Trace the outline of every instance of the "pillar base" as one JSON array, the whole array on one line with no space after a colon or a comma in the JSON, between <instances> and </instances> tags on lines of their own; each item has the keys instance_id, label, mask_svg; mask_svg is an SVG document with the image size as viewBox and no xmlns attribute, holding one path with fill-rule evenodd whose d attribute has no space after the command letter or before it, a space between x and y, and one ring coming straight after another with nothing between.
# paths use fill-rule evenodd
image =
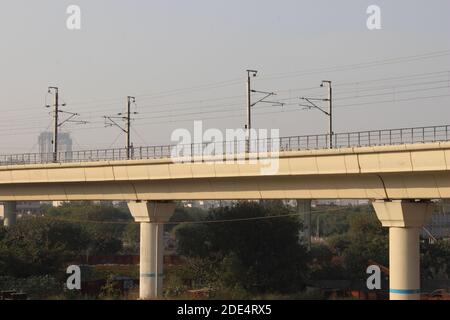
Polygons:
<instances>
[{"instance_id":1,"label":"pillar base","mask_svg":"<svg viewBox=\"0 0 450 320\"><path fill-rule=\"evenodd\" d=\"M3 222L5 227L10 227L15 225L16 223L17 217L16 206L16 202L4 202L2 206L3 206L3 214L4 220Z\"/></svg>"},{"instance_id":2,"label":"pillar base","mask_svg":"<svg viewBox=\"0 0 450 320\"><path fill-rule=\"evenodd\" d=\"M431 202L397 201L373 201L374 208L379 219L384 227L389 227L389 248L390 300L420 300L420 241L419 234L420 230L426 223L431 216L433 209L433 205Z\"/></svg>"},{"instance_id":3,"label":"pillar base","mask_svg":"<svg viewBox=\"0 0 450 320\"><path fill-rule=\"evenodd\" d=\"M174 203L167 202L149 201L131 201L127 204L132 215L136 222L148 222L152 223L161 222L163 223L168 221L172 215L176 207Z\"/></svg>"},{"instance_id":4,"label":"pillar base","mask_svg":"<svg viewBox=\"0 0 450 320\"><path fill-rule=\"evenodd\" d=\"M420 242L419 235L420 229L415 227L411 228L405 228L391 227L389 230L389 241L390 247L389 251L390 269L390 300L420 300Z\"/></svg>"},{"instance_id":5,"label":"pillar base","mask_svg":"<svg viewBox=\"0 0 450 320\"><path fill-rule=\"evenodd\" d=\"M140 273L139 298L144 300L151 299L156 299L162 296L163 290L163 267L164 245L164 223L168 221L172 215L175 209L175 204L171 203L141 201L139 202L129 202L128 205L130 211L136 222L140 222Z\"/></svg>"},{"instance_id":6,"label":"pillar base","mask_svg":"<svg viewBox=\"0 0 450 320\"><path fill-rule=\"evenodd\" d=\"M303 214L303 237L309 251L311 248L311 202L313 202L309 199L303 200L298 198L297 203L297 211L299 214Z\"/></svg>"}]
</instances>

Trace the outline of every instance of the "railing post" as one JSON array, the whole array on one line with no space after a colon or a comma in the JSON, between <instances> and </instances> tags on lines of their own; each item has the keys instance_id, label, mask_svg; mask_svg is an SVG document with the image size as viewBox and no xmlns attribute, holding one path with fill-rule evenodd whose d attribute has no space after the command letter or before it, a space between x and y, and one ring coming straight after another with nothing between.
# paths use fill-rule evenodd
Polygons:
<instances>
[{"instance_id":1,"label":"railing post","mask_svg":"<svg viewBox=\"0 0 450 320\"><path fill-rule=\"evenodd\" d=\"M222 154L223 152L223 159L226 160L227 151L226 147L226 143L225 138L223 142L222 140L222 149L223 147L222 152L223 150Z\"/></svg>"}]
</instances>

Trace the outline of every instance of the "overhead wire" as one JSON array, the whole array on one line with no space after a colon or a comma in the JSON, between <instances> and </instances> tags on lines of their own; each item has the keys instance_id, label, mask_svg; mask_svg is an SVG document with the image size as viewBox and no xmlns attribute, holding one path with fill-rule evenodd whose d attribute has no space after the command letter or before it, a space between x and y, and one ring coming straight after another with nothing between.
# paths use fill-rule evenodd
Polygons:
<instances>
[{"instance_id":1,"label":"overhead wire","mask_svg":"<svg viewBox=\"0 0 450 320\"><path fill-rule=\"evenodd\" d=\"M335 83L333 87L350 87L346 90L335 91L335 101L352 100L393 95L393 99L351 104L346 104L347 107L359 105L407 101L411 101L415 99L430 99L447 97L446 94L415 97L405 97L404 94L419 92L445 89L450 87L450 71L446 70L365 80L354 82ZM243 102L230 103L246 96L244 95L235 95L215 98L200 99L159 103L140 103L141 114L136 120L154 119L167 121L156 121L143 123L141 125L183 122L197 120L196 118L180 119L184 117L199 116L214 114L224 114L217 117L200 117L204 120L211 119L238 118L245 112ZM450 54L450 50L444 50L425 54L380 60L356 64L310 70L312 72L323 72L327 71L366 67L376 65L414 61L446 56ZM229 80L203 85L139 95L143 101L176 96L180 93L189 93L205 89L218 88L241 84L243 79L237 78ZM28 120L32 120L37 124L45 118L31 116L23 118L11 126L11 119L6 116L0 120L6 122L0 127L0 132L8 132L3 135L24 135L36 132L28 129L38 129L42 126L30 126ZM279 93L286 93L277 100L291 102L299 99L295 94L310 90L320 90L315 87L307 87L303 88L278 90ZM97 114L104 110L111 110L112 104L103 104L108 108L102 109L95 107L89 111L89 118L93 119L92 124L88 129L101 129L94 126L100 122L95 120ZM258 111L274 106L262 106L255 110L254 114L259 115L280 113L279 111L266 113ZM109 98L102 101L118 101L123 98ZM211 104L212 101L227 101L231 102L215 104ZM448 83L448 86L431 86L440 83ZM413 90L398 90L398 88L409 88L418 87ZM17 123L27 123L27 126L17 127ZM383 81L383 85L370 86ZM283 75L291 76L295 74L290 72ZM14 109L10 112L19 112L23 110ZM286 106L297 105L293 103L286 103ZM94 99L92 104L103 99ZM76 127L70 131L79 131ZM284 74L274 74L279 77ZM345 105L335 105L340 108ZM400 84L394 82L402 80ZM421 82L417 80L431 80ZM234 113L229 116L225 113ZM319 97L324 95L319 92ZM90 104L89 100L84 102ZM282 113L291 111L285 110ZM141 122L135 125L140 126ZM355 96L350 96L353 92ZM80 106L83 102L78 102ZM360 94L365 92L369 94Z\"/></svg>"},{"instance_id":2,"label":"overhead wire","mask_svg":"<svg viewBox=\"0 0 450 320\"><path fill-rule=\"evenodd\" d=\"M354 68L358 69L365 66L379 66L379 64L388 64L405 62L442 57L450 55L450 50L441 50L422 54L407 56L377 60L362 63L313 69L309 69L291 72L269 74L264 76L265 75L259 77L260 80L267 80L274 76L283 75L290 75L294 74L309 75L317 73L321 73L334 70L343 71ZM181 92L191 92L202 89L211 89L211 87L222 87L232 85L242 84L243 78L236 78L232 79L204 85L168 90L150 94L146 93L136 95L134 96L143 98L150 97L165 97L169 94L178 94ZM116 98L94 99L87 101L85 100L72 102L71 105L74 105L93 102L94 104L100 101L120 101L124 98L122 97ZM18 108L12 109L17 110Z\"/></svg>"},{"instance_id":3,"label":"overhead wire","mask_svg":"<svg viewBox=\"0 0 450 320\"><path fill-rule=\"evenodd\" d=\"M448 56L450 55L450 50L442 50L433 52L416 55L407 56L377 60L369 62L355 64L351 64L342 66L331 67L312 69L301 70L292 72L282 73L275 73L271 75L266 75L261 77L261 80L268 80L288 78L310 76L308 75L319 74L329 72L356 70L375 67L397 63L417 61L420 60L436 58Z\"/></svg>"},{"instance_id":4,"label":"overhead wire","mask_svg":"<svg viewBox=\"0 0 450 320\"><path fill-rule=\"evenodd\" d=\"M158 223L164 225L177 225L181 224L185 225L208 224L231 223L253 221L285 218L303 216L303 213L289 213L291 214L273 215L263 216L243 218L226 219L208 220L186 221L172 221ZM61 218L53 216L43 216L42 218L50 220L73 223L82 223L122 225L127 225L135 222L131 221L105 221L93 220L75 219L71 219ZM318 210L310 212L313 214L319 214L343 211L348 209L348 207L344 207L324 210Z\"/></svg>"},{"instance_id":5,"label":"overhead wire","mask_svg":"<svg viewBox=\"0 0 450 320\"><path fill-rule=\"evenodd\" d=\"M335 100L356 99L394 94L400 94L412 92L444 89L450 87L450 83L445 86L433 87L419 88L412 90L404 90L398 91L397 88L402 88L419 86L443 83L447 83L447 81L432 81L419 83L419 82L407 84L377 87L342 92L338 92L335 96ZM215 104L202 107L203 108L208 107L207 111L199 111L184 113L177 113L176 116L197 115L213 113L220 113L232 111L233 107L242 106L242 103L237 103L233 104L227 103L225 104ZM167 110L140 112L140 114L152 114L152 118L164 118L173 117L173 111L183 111L190 108L192 109L192 106ZM367 95L347 96L341 97L341 94L346 93L357 93L371 91L385 91L387 90L391 90L391 92L377 93ZM292 97L288 98L281 98L277 100L281 101L294 100L298 97ZM140 105L141 110L152 106ZM144 117L137 117L138 120L147 119ZM34 127L27 126L19 129L33 128ZM195 100L199 102L203 100ZM5 128L9 128L7 124Z\"/></svg>"}]
</instances>

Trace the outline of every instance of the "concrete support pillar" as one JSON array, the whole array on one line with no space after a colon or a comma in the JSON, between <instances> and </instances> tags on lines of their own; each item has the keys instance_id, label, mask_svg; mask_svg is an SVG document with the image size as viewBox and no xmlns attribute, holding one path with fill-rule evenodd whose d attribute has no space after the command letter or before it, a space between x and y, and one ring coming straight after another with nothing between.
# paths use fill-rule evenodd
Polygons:
<instances>
[{"instance_id":1,"label":"concrete support pillar","mask_svg":"<svg viewBox=\"0 0 450 320\"><path fill-rule=\"evenodd\" d=\"M163 236L164 223L168 221L172 215L175 209L175 204L171 203L139 201L134 201L127 204L136 222L140 222L140 272L139 299L155 299L162 296L163 289L163 268L164 246Z\"/></svg>"},{"instance_id":2,"label":"concrete support pillar","mask_svg":"<svg viewBox=\"0 0 450 320\"><path fill-rule=\"evenodd\" d=\"M419 234L420 230L426 223L431 216L433 210L433 206L431 202L399 201L374 201L373 204L378 217L384 227L389 227L389 264L390 286L390 300L420 300L420 241Z\"/></svg>"},{"instance_id":3,"label":"concrete support pillar","mask_svg":"<svg viewBox=\"0 0 450 320\"><path fill-rule=\"evenodd\" d=\"M420 259L419 236L419 228L403 228L391 227L389 230L389 240L390 246L389 250L390 268L390 296L391 300L420 300Z\"/></svg>"},{"instance_id":4,"label":"concrete support pillar","mask_svg":"<svg viewBox=\"0 0 450 320\"><path fill-rule=\"evenodd\" d=\"M16 224L17 215L16 208L16 202L4 202L3 205L4 225L6 227L10 227Z\"/></svg>"},{"instance_id":5,"label":"concrete support pillar","mask_svg":"<svg viewBox=\"0 0 450 320\"><path fill-rule=\"evenodd\" d=\"M61 207L65 202L63 201L52 201L52 206L55 208Z\"/></svg>"},{"instance_id":6,"label":"concrete support pillar","mask_svg":"<svg viewBox=\"0 0 450 320\"><path fill-rule=\"evenodd\" d=\"M297 209L299 214L303 214L303 234L304 240L307 245L309 251L311 248L311 200L309 199L298 199L297 202Z\"/></svg>"}]
</instances>

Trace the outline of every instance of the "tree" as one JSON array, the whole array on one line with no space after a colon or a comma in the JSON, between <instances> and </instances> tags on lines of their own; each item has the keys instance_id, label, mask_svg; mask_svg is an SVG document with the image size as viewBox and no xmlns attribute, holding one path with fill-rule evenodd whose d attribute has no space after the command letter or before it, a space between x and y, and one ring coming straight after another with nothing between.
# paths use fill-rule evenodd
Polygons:
<instances>
[{"instance_id":1,"label":"tree","mask_svg":"<svg viewBox=\"0 0 450 320\"><path fill-rule=\"evenodd\" d=\"M239 284L250 292L290 292L297 291L303 287L306 265L306 249L299 242L298 234L299 224L297 218L287 217L272 217L293 213L280 202L272 203L265 207L255 202L239 202L235 206L213 209L206 220L212 222L201 225L184 225L176 228L176 236L179 242L180 253L189 257L218 258L219 263L227 266L227 272L221 276L223 281L230 286ZM219 221L242 218L242 221L226 222Z\"/></svg>"},{"instance_id":2,"label":"tree","mask_svg":"<svg viewBox=\"0 0 450 320\"><path fill-rule=\"evenodd\" d=\"M345 280L345 270L342 265L341 259L339 259L334 251L331 247L323 244L316 244L311 247L311 251L309 253L309 280Z\"/></svg>"},{"instance_id":3,"label":"tree","mask_svg":"<svg viewBox=\"0 0 450 320\"><path fill-rule=\"evenodd\" d=\"M338 207L334 205L330 206L320 206L313 209L311 216L311 222L313 227L319 223L319 231L321 237L327 237L338 234L344 234L348 232L350 227L351 219L358 216L366 214L375 214L371 205L367 205ZM325 212L331 209L336 211L333 212Z\"/></svg>"},{"instance_id":4,"label":"tree","mask_svg":"<svg viewBox=\"0 0 450 320\"><path fill-rule=\"evenodd\" d=\"M441 280L450 279L450 241L442 239L434 243L429 243L425 242L421 244L421 272L422 278L427 279L436 279Z\"/></svg>"},{"instance_id":5,"label":"tree","mask_svg":"<svg viewBox=\"0 0 450 320\"><path fill-rule=\"evenodd\" d=\"M211 230L207 225L203 224L198 224L188 225L182 224L175 227L173 231L178 239L178 250L182 255L190 257L206 257L212 253L211 248L211 241L212 235L210 234Z\"/></svg>"},{"instance_id":6,"label":"tree","mask_svg":"<svg viewBox=\"0 0 450 320\"><path fill-rule=\"evenodd\" d=\"M123 235L129 222L133 223L132 217L128 211L110 206L94 204L86 201L78 202L65 203L60 207L44 207L44 215L51 218L62 219L69 221L73 221L83 228L89 241L86 254L109 255L115 254L123 248L122 241Z\"/></svg>"},{"instance_id":7,"label":"tree","mask_svg":"<svg viewBox=\"0 0 450 320\"><path fill-rule=\"evenodd\" d=\"M7 275L18 277L25 277L34 275L54 274L77 256L81 251L86 249L88 242L85 234L82 228L70 223L39 218L21 218L16 225L8 229L0 242L0 262L0 266Z\"/></svg>"},{"instance_id":8,"label":"tree","mask_svg":"<svg viewBox=\"0 0 450 320\"><path fill-rule=\"evenodd\" d=\"M104 286L102 286L100 291L99 298L107 300L115 300L119 299L122 293L121 292L120 287L118 282L114 280L114 277L110 275L107 279L107 280Z\"/></svg>"},{"instance_id":9,"label":"tree","mask_svg":"<svg viewBox=\"0 0 450 320\"><path fill-rule=\"evenodd\" d=\"M194 208L184 207L177 207L174 213L171 217L169 221L173 223L180 223L185 222L200 221L206 218L208 214L208 212L203 209L195 207ZM165 225L165 230L169 232L170 232L174 229L176 225L175 224Z\"/></svg>"},{"instance_id":10,"label":"tree","mask_svg":"<svg viewBox=\"0 0 450 320\"><path fill-rule=\"evenodd\" d=\"M88 240L87 254L92 255L114 255L122 249L122 241L114 236L104 232L95 230L90 230L87 232Z\"/></svg>"},{"instance_id":11,"label":"tree","mask_svg":"<svg viewBox=\"0 0 450 320\"><path fill-rule=\"evenodd\" d=\"M139 254L140 246L140 225L137 223L131 223L127 224L122 234L123 251L128 253L135 254Z\"/></svg>"},{"instance_id":12,"label":"tree","mask_svg":"<svg viewBox=\"0 0 450 320\"><path fill-rule=\"evenodd\" d=\"M369 213L355 215L350 218L350 223L348 232L343 235L333 237L329 242L334 251L341 253L348 278L356 280L366 277L366 268L369 260L375 261L383 265L388 266L388 254L389 250L388 243L388 231L382 227L375 214Z\"/></svg>"}]
</instances>

